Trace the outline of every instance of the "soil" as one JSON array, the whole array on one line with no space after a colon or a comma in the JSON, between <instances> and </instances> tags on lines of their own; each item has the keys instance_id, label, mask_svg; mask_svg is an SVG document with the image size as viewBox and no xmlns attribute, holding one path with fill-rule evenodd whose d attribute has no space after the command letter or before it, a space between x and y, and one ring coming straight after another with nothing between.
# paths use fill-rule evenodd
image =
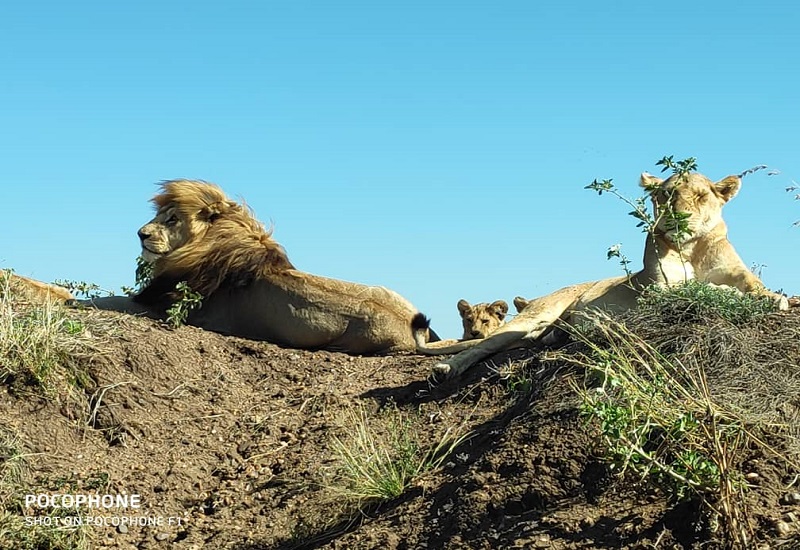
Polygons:
<instances>
[{"instance_id":1,"label":"soil","mask_svg":"<svg viewBox=\"0 0 800 550\"><path fill-rule=\"evenodd\" d=\"M714 548L709 532L693 528L698 512L691 504L669 502L662 494L630 479L618 479L601 459L592 430L582 421L568 380L579 375L563 365L537 363L536 355L524 351L496 357L459 380L433 386L426 379L436 359L417 356L367 357L294 350L184 327L173 330L149 320L101 312L84 312L80 315L114 317L113 333L97 335L105 350L88 367L92 380L82 396L43 397L13 384L0 386L0 425L18 434L27 455L26 492L141 495L141 509L106 512L171 519L172 524L122 527L91 527L91 545L96 548L364 549L599 548ZM366 410L374 424L387 431L398 410L408 415L420 436L432 446L448 428L459 428L470 433L439 469L420 477L402 496L348 515L354 509L326 488L337 468L332 441L352 433L352 410ZM749 463L754 476L747 496L757 535L752 547L800 547L800 504L791 501L798 473L770 456L754 455ZM531 391L518 392L498 371L511 361L526 361L535 378ZM776 316L774 323L800 323L800 307ZM20 512L34 517L47 512L30 506Z\"/></svg>"}]
</instances>

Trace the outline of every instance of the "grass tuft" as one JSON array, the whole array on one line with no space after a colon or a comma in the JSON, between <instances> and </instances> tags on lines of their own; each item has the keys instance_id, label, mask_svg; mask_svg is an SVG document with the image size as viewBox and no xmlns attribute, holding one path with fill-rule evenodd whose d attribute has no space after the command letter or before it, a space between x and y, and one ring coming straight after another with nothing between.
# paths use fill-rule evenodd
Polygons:
<instances>
[{"instance_id":1,"label":"grass tuft","mask_svg":"<svg viewBox=\"0 0 800 550\"><path fill-rule=\"evenodd\" d=\"M771 297L743 293L734 288L710 285L696 280L690 280L684 283L669 287L652 286L645 290L639 300L639 307L657 313L664 321L674 324L717 318L736 324L750 323L778 310L777 306Z\"/></svg>"},{"instance_id":2,"label":"grass tuft","mask_svg":"<svg viewBox=\"0 0 800 550\"><path fill-rule=\"evenodd\" d=\"M0 382L12 381L40 389L47 393L55 392L63 384L85 388L91 383L84 364L97 353L89 333L81 319L71 316L71 312L64 307L49 301L39 304L32 304L20 299L13 291L8 275L0 275Z\"/></svg>"},{"instance_id":3,"label":"grass tuft","mask_svg":"<svg viewBox=\"0 0 800 550\"><path fill-rule=\"evenodd\" d=\"M361 507L379 501L388 500L400 496L423 475L441 467L449 456L468 436L461 427L446 429L433 447L425 449L422 443L423 437L415 430L411 417L395 408L384 414L392 414L387 431L379 431L371 423L367 413L362 407L351 411L347 420L348 436L341 438L334 436L332 446L339 470L337 477L328 489Z\"/></svg>"}]
</instances>

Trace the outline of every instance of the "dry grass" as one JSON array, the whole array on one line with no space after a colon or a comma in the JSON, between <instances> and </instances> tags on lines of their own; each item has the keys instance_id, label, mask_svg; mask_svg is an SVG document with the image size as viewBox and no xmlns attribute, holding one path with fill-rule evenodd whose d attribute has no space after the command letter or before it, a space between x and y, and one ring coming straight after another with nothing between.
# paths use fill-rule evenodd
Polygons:
<instances>
[{"instance_id":1,"label":"dry grass","mask_svg":"<svg viewBox=\"0 0 800 550\"><path fill-rule=\"evenodd\" d=\"M28 524L27 519L19 514L8 510L0 510L0 548L18 550L87 550L90 546L90 532L88 526L59 525L55 523L45 524ZM55 512L47 517L49 522L55 522L59 518L65 518L65 522L71 521L69 516Z\"/></svg>"},{"instance_id":2,"label":"dry grass","mask_svg":"<svg viewBox=\"0 0 800 550\"><path fill-rule=\"evenodd\" d=\"M32 393L50 399L74 402L88 412L89 394L94 384L89 372L89 365L101 354L96 340L86 326L87 316L51 302L31 303L13 291L7 273L0 275L0 382L8 385L12 394L22 395ZM25 453L23 444L16 432L0 425L0 548L71 550L89 548L89 531L87 527L62 524L58 522L59 510L53 510L38 519L42 523L34 524L21 503L21 497L26 491L28 473L35 466L30 461L35 455Z\"/></svg>"},{"instance_id":3,"label":"dry grass","mask_svg":"<svg viewBox=\"0 0 800 550\"><path fill-rule=\"evenodd\" d=\"M717 402L723 403L750 425L778 434L782 452L796 462L800 462L800 403L796 400L800 392L800 318L796 315L774 313L772 301L696 284L687 288L679 287L671 294L648 295L640 308L625 317L625 324L655 349L695 371L703 369L707 376L710 396ZM692 291L699 297L694 303L689 303ZM720 298L717 307L709 306L716 296Z\"/></svg>"},{"instance_id":4,"label":"dry grass","mask_svg":"<svg viewBox=\"0 0 800 550\"><path fill-rule=\"evenodd\" d=\"M613 467L651 481L675 498L697 499L704 504L706 528L728 546L746 548L753 542L753 528L743 496L746 486L742 465L749 452L756 448L797 468L798 461L797 396L800 392L800 321L794 316L771 314L771 304L733 292L694 283L671 290L660 290L646 295L638 310L617 321L599 312L586 314L591 328L571 331L580 343L580 349L559 354L561 359L586 367L587 383L576 387L583 400L583 414L597 427Z\"/></svg>"},{"instance_id":5,"label":"dry grass","mask_svg":"<svg viewBox=\"0 0 800 550\"><path fill-rule=\"evenodd\" d=\"M344 425L347 435L343 437L333 436L332 449L337 465L336 475L326 489L361 508L365 505L398 497L423 475L439 468L451 454L468 436L463 426L447 427L431 445L415 428L413 419L406 413L393 407L381 414L387 416L374 423L363 406L346 411Z\"/></svg>"},{"instance_id":6,"label":"dry grass","mask_svg":"<svg viewBox=\"0 0 800 550\"><path fill-rule=\"evenodd\" d=\"M27 481L31 466L29 462L34 455L25 452L23 442L17 432L5 426L0 425L0 548L19 550L82 550L89 547L89 529L85 526L60 525L56 523L60 517L76 515L74 511L66 511L50 510L47 516L28 516L22 504L22 496L28 492ZM34 519L38 519L40 523L34 523Z\"/></svg>"},{"instance_id":7,"label":"dry grass","mask_svg":"<svg viewBox=\"0 0 800 550\"><path fill-rule=\"evenodd\" d=\"M85 320L74 311L49 301L39 304L32 304L23 300L13 292L8 277L0 274L0 382L4 382L17 389L28 388L49 395L53 395L72 388L86 388L92 384L86 367L92 359L100 355L96 341L85 325Z\"/></svg>"}]
</instances>

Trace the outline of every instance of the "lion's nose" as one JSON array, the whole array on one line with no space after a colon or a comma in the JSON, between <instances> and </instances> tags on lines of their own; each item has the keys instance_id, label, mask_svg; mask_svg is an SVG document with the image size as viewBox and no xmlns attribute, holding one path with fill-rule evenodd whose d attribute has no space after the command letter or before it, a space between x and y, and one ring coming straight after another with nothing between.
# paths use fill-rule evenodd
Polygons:
<instances>
[{"instance_id":1,"label":"lion's nose","mask_svg":"<svg viewBox=\"0 0 800 550\"><path fill-rule=\"evenodd\" d=\"M471 336L474 338L478 338L481 337L481 332L478 330L472 330L471 332Z\"/></svg>"},{"instance_id":2,"label":"lion's nose","mask_svg":"<svg viewBox=\"0 0 800 550\"><path fill-rule=\"evenodd\" d=\"M142 228L138 231L138 235L141 241L143 241L150 237L150 233L146 231L144 230L146 229Z\"/></svg>"}]
</instances>

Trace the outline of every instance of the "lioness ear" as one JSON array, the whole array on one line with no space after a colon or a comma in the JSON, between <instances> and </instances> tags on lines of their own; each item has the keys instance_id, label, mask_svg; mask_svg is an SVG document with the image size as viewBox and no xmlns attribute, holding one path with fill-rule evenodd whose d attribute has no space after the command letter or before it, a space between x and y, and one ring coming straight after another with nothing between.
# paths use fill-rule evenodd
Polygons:
<instances>
[{"instance_id":1,"label":"lioness ear","mask_svg":"<svg viewBox=\"0 0 800 550\"><path fill-rule=\"evenodd\" d=\"M530 302L530 300L528 300L522 297L518 296L514 298L513 302L516 309L519 314Z\"/></svg>"},{"instance_id":2,"label":"lioness ear","mask_svg":"<svg viewBox=\"0 0 800 550\"><path fill-rule=\"evenodd\" d=\"M741 180L738 176L731 175L713 184L714 186L725 202L729 201L737 194L741 186Z\"/></svg>"},{"instance_id":3,"label":"lioness ear","mask_svg":"<svg viewBox=\"0 0 800 550\"><path fill-rule=\"evenodd\" d=\"M458 301L457 306L458 310L462 315L467 311L469 311L471 307L469 303L466 300L462 299Z\"/></svg>"},{"instance_id":4,"label":"lioness ear","mask_svg":"<svg viewBox=\"0 0 800 550\"><path fill-rule=\"evenodd\" d=\"M663 180L653 175L646 172L643 172L640 177L640 186L648 191L652 191L663 183Z\"/></svg>"},{"instance_id":5,"label":"lioness ear","mask_svg":"<svg viewBox=\"0 0 800 550\"><path fill-rule=\"evenodd\" d=\"M499 300L492 303L490 307L494 314L498 319L502 321L505 317L508 311L508 305L504 300Z\"/></svg>"}]
</instances>

